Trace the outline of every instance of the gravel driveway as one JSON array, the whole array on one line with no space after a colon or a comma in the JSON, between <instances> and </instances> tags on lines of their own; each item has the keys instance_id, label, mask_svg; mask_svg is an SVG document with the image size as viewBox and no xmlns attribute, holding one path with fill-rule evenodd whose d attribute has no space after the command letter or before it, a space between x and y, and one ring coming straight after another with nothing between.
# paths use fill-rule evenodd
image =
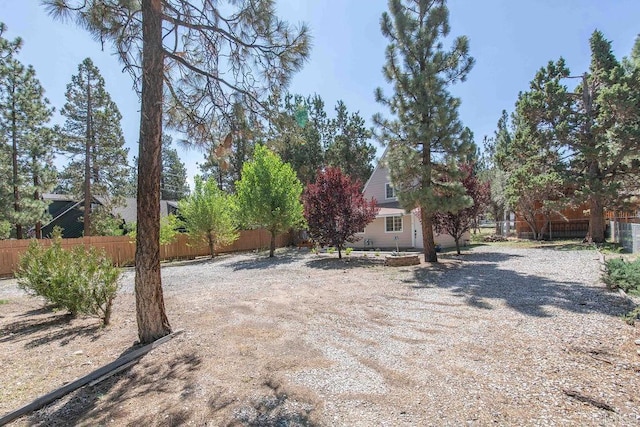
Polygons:
<instances>
[{"instance_id":1,"label":"gravel driveway","mask_svg":"<svg viewBox=\"0 0 640 427\"><path fill-rule=\"evenodd\" d=\"M437 266L383 267L381 258L353 256L346 262L293 250L283 252L274 260L251 254L226 255L214 260L171 265L162 269L166 306L173 326L186 332L152 355L147 365L134 367L130 375L168 381L173 394L165 394L161 400L110 386L100 392L137 411L123 421L157 424L178 409L180 424L277 426L283 425L387 426L446 425L638 425L640 421L640 365L636 351L637 329L624 323L620 316L631 310L633 303L601 284L597 252L515 248L493 245L477 247L459 257L446 255ZM113 417L114 406L100 402L75 420L89 424ZM198 365L171 379L161 367L188 354ZM133 270L126 271L123 278L123 301L132 301ZM55 407L37 415L33 422L51 420L57 413ZM0 282L0 298L12 287ZM179 397L188 392L188 402Z\"/></svg>"}]
</instances>

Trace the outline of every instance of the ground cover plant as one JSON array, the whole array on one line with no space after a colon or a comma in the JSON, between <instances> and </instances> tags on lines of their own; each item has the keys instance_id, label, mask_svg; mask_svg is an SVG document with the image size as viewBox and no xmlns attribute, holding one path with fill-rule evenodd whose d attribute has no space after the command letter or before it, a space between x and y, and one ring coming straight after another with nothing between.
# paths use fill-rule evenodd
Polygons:
<instances>
[{"instance_id":1,"label":"ground cover plant","mask_svg":"<svg viewBox=\"0 0 640 427\"><path fill-rule=\"evenodd\" d=\"M633 261L627 261L622 258L614 258L605 261L605 272L603 276L603 281L612 288L618 288L630 293L636 294L640 294L640 258Z\"/></svg>"}]
</instances>

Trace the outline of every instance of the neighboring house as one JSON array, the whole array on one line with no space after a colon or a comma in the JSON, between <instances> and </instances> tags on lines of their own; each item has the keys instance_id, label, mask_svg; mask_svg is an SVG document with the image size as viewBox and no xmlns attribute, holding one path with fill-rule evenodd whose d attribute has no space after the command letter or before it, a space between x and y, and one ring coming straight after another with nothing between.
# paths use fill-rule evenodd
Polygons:
<instances>
[{"instance_id":1,"label":"neighboring house","mask_svg":"<svg viewBox=\"0 0 640 427\"><path fill-rule=\"evenodd\" d=\"M69 195L53 194L44 194L43 199L50 202L48 206L48 210L51 220L42 226L42 236L47 239L51 236L54 226L62 227L62 236L65 238L75 238L82 237L84 233L84 225L82 221L83 213L83 199L78 200ZM136 198L125 198L124 205L112 208L112 216L121 218L123 222L123 226L136 222L137 215ZM177 212L177 202L173 201L161 200L160 209L160 215L163 217ZM96 205L104 205L105 201L97 196L92 202Z\"/></svg>"},{"instance_id":2,"label":"neighboring house","mask_svg":"<svg viewBox=\"0 0 640 427\"><path fill-rule=\"evenodd\" d=\"M375 220L368 225L363 232L357 235L362 239L352 244L352 247L370 249L380 248L393 249L397 248L404 249L414 248L419 250L423 248L423 241L422 228L419 209L407 213L400 205L390 179L389 171L383 161L385 156L383 155L363 189L365 200L375 198L380 209ZM455 246L455 240L448 234L439 234L434 231L434 242L444 248ZM461 240L461 245L470 240L470 236L467 232Z\"/></svg>"}]
</instances>

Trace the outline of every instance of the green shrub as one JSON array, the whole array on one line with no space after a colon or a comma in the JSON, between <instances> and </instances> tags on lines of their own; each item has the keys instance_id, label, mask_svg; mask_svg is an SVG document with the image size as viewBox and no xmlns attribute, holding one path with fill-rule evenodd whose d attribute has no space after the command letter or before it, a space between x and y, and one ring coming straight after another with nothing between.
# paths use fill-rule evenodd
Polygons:
<instances>
[{"instance_id":1,"label":"green shrub","mask_svg":"<svg viewBox=\"0 0 640 427\"><path fill-rule=\"evenodd\" d=\"M88 250L80 246L68 250L62 249L59 236L54 238L51 247L45 248L34 240L21 258L16 276L20 287L32 295L41 296L56 307L66 309L73 315L83 314L95 316L101 318L104 325L109 324L112 304L118 289L118 279L121 271L113 266L111 262L102 251L92 248Z\"/></svg>"},{"instance_id":2,"label":"green shrub","mask_svg":"<svg viewBox=\"0 0 640 427\"><path fill-rule=\"evenodd\" d=\"M347 247L345 250L345 255L349 256L352 253L353 249L352 247Z\"/></svg>"},{"instance_id":3,"label":"green shrub","mask_svg":"<svg viewBox=\"0 0 640 427\"><path fill-rule=\"evenodd\" d=\"M8 221L4 220L0 220L0 240L9 239L11 231L12 226Z\"/></svg>"},{"instance_id":4,"label":"green shrub","mask_svg":"<svg viewBox=\"0 0 640 427\"><path fill-rule=\"evenodd\" d=\"M628 262L621 258L613 258L605 262L605 272L603 276L603 281L612 288L619 288L627 292L636 293L640 292L640 258L632 262Z\"/></svg>"},{"instance_id":5,"label":"green shrub","mask_svg":"<svg viewBox=\"0 0 640 427\"><path fill-rule=\"evenodd\" d=\"M331 254L335 253L336 249L335 247L328 247L327 249L327 253L330 254Z\"/></svg>"}]
</instances>

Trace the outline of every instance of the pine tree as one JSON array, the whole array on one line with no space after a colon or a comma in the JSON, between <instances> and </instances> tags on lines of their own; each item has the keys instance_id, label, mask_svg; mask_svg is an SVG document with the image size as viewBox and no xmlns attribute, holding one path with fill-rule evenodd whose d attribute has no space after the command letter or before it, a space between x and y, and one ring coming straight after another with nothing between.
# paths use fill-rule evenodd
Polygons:
<instances>
[{"instance_id":1,"label":"pine tree","mask_svg":"<svg viewBox=\"0 0 640 427\"><path fill-rule=\"evenodd\" d=\"M357 112L349 114L346 106L343 101L338 101L335 110L337 116L329 121L330 139L325 155L326 165L339 168L345 174L363 184L367 181L373 171L372 161L375 157L376 150L369 142L372 133L366 128L364 119Z\"/></svg>"},{"instance_id":2,"label":"pine tree","mask_svg":"<svg viewBox=\"0 0 640 427\"><path fill-rule=\"evenodd\" d=\"M0 131L3 136L2 154L11 166L2 168L0 181L11 184L0 189L0 196L5 207L11 206L5 213L9 221L14 225L15 234L18 239L24 238L24 228L32 225L36 225L36 237L40 237L40 223L46 216L46 204L41 197L42 193L51 189L53 185L53 168L52 164L54 149L45 126L50 119L53 111L44 95L44 90L35 75L35 70L30 66L25 67L16 57L21 45L20 39L11 42L1 37L6 28L0 24Z\"/></svg>"},{"instance_id":3,"label":"pine tree","mask_svg":"<svg viewBox=\"0 0 640 427\"><path fill-rule=\"evenodd\" d=\"M324 154L328 121L324 109L324 102L321 97L317 95L305 97L301 95L295 95L287 93L281 98L272 100L276 113L271 120L268 138L270 146L281 158L284 162L289 163L296 172L299 180L305 184L315 181L316 172L323 167L325 163Z\"/></svg>"},{"instance_id":4,"label":"pine tree","mask_svg":"<svg viewBox=\"0 0 640 427\"><path fill-rule=\"evenodd\" d=\"M215 130L228 122L235 100L240 99L253 111L263 109L262 94L287 84L291 74L301 68L310 48L306 26L296 30L275 16L275 2L230 2L222 5L212 0L149 0L141 1L91 0L44 0L51 14L62 18L72 16L99 39L111 41L141 92L141 112L139 166L137 193L138 229L136 245L136 293L138 332L141 342L148 343L169 333L171 329L165 312L161 282L159 256L161 150L162 120L165 112L169 127L185 132L190 141L199 142L208 141Z\"/></svg>"},{"instance_id":5,"label":"pine tree","mask_svg":"<svg viewBox=\"0 0 640 427\"><path fill-rule=\"evenodd\" d=\"M179 200L189 196L189 188L187 182L187 174L185 164L181 161L176 149L172 147L173 140L171 136L164 134L162 140L162 164L161 187L161 198L165 200Z\"/></svg>"},{"instance_id":6,"label":"pine tree","mask_svg":"<svg viewBox=\"0 0 640 427\"><path fill-rule=\"evenodd\" d=\"M255 145L262 139L264 131L263 126L256 113L248 110L240 102L234 105L232 119L226 128L217 133L217 139L222 140L221 144L216 141L205 149L205 161L199 165L205 179L211 177L215 179L219 188L230 193L235 192L235 182L241 179L241 173L243 165L252 158Z\"/></svg>"},{"instance_id":7,"label":"pine tree","mask_svg":"<svg viewBox=\"0 0 640 427\"><path fill-rule=\"evenodd\" d=\"M126 187L128 169L127 158L128 150L124 148L124 139L120 123L122 116L105 88L105 81L89 57L78 66L78 73L72 77L71 82L67 87L65 104L60 113L66 118L63 130L65 138L65 144L63 150L71 159L63 174L73 195L84 198L83 207L84 235L88 236L97 233L92 223L93 217L99 215L109 215L109 207L120 204ZM103 209L96 212L92 211L93 197L100 197L104 202Z\"/></svg>"},{"instance_id":8,"label":"pine tree","mask_svg":"<svg viewBox=\"0 0 640 427\"><path fill-rule=\"evenodd\" d=\"M638 188L637 183L640 176L640 68L626 68L613 55L610 43L601 32L595 31L590 38L591 60L589 71L580 76L572 76L562 59L540 70L532 82L530 90L523 97L518 112L535 141L545 145L545 150L563 158L565 180L570 183L573 190L569 195L575 204L586 203L589 209L589 237L596 243L605 242L605 208L615 209L624 207ZM580 83L573 92L568 89L565 82L571 77L579 79Z\"/></svg>"},{"instance_id":9,"label":"pine tree","mask_svg":"<svg viewBox=\"0 0 640 427\"><path fill-rule=\"evenodd\" d=\"M405 209L420 208L425 258L426 262L438 262L433 237L432 217L435 212L455 212L470 205L470 201L459 181L453 178L458 170L455 162L471 150L465 130L460 122L457 111L460 101L449 94L447 88L452 84L465 79L474 62L468 53L468 39L463 36L453 39L449 50L443 49L443 40L449 36L449 14L445 0L389 0L389 12L382 15L381 26L382 34L390 40L386 50L386 64L383 71L385 77L393 86L394 94L387 98L379 87L376 92L376 100L390 109L393 119L385 119L378 113L373 119L379 130L378 138L388 145L387 157L392 182L398 193L399 200Z\"/></svg>"}]
</instances>

